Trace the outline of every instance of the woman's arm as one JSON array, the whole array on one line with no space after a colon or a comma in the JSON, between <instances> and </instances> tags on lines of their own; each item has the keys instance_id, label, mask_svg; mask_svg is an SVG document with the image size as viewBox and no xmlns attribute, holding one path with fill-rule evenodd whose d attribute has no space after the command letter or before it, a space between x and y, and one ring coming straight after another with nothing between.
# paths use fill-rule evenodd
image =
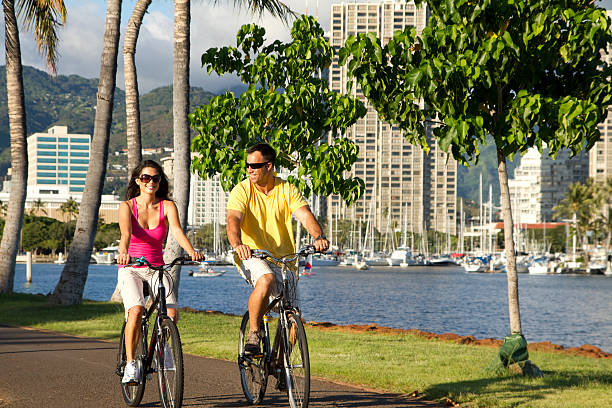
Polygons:
<instances>
[{"instance_id":1,"label":"woman's arm","mask_svg":"<svg viewBox=\"0 0 612 408\"><path fill-rule=\"evenodd\" d=\"M169 228L173 236L179 244L189 255L193 261L199 261L203 260L203 256L198 252L196 252L187 238L180 224L178 216L178 211L173 201L164 200L164 206Z\"/></svg>"},{"instance_id":2,"label":"woman's arm","mask_svg":"<svg viewBox=\"0 0 612 408\"><path fill-rule=\"evenodd\" d=\"M129 201L125 201L120 203L119 210L119 224L121 235L119 246L119 252L117 258L117 263L121 265L125 265L129 263L129 258L128 249L132 231L131 220L131 210L129 205Z\"/></svg>"}]
</instances>

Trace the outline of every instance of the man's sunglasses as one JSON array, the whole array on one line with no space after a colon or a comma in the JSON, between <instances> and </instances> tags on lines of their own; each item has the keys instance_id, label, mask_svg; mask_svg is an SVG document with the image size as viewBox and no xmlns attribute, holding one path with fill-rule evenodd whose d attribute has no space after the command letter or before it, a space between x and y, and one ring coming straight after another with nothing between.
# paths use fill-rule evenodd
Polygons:
<instances>
[{"instance_id":1,"label":"man's sunglasses","mask_svg":"<svg viewBox=\"0 0 612 408\"><path fill-rule=\"evenodd\" d=\"M157 174L152 176L147 174L141 174L139 178L142 182L147 183L149 183L150 181L154 181L152 182L156 183L160 182L161 178L161 175Z\"/></svg>"},{"instance_id":2,"label":"man's sunglasses","mask_svg":"<svg viewBox=\"0 0 612 408\"><path fill-rule=\"evenodd\" d=\"M265 165L269 163L269 161L265 161L267 162L257 163L250 163L246 162L246 168L259 169L265 166Z\"/></svg>"}]
</instances>

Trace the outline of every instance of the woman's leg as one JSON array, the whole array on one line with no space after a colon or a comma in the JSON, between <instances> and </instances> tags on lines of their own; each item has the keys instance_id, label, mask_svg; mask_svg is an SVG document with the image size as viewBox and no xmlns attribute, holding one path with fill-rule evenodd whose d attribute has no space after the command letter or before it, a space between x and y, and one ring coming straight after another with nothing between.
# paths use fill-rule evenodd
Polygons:
<instances>
[{"instance_id":1,"label":"woman's leg","mask_svg":"<svg viewBox=\"0 0 612 408\"><path fill-rule=\"evenodd\" d=\"M144 306L134 306L128 310L128 317L126 322L125 331L126 362L134 361L134 350L136 349L138 341L140 340L140 328L144 311Z\"/></svg>"}]
</instances>

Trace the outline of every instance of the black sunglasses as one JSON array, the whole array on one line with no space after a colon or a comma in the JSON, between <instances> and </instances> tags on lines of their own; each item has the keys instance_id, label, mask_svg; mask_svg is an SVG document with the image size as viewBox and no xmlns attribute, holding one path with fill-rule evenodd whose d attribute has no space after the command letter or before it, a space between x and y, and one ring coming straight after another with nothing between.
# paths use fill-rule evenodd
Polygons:
<instances>
[{"instance_id":1,"label":"black sunglasses","mask_svg":"<svg viewBox=\"0 0 612 408\"><path fill-rule=\"evenodd\" d=\"M139 178L142 182L147 183L149 183L150 181L154 181L152 182L156 183L160 182L161 178L161 175L157 174L152 176L147 174L141 174Z\"/></svg>"},{"instance_id":2,"label":"black sunglasses","mask_svg":"<svg viewBox=\"0 0 612 408\"><path fill-rule=\"evenodd\" d=\"M258 169L263 167L264 166L270 162L268 161L260 163L250 163L246 162L246 168Z\"/></svg>"}]
</instances>

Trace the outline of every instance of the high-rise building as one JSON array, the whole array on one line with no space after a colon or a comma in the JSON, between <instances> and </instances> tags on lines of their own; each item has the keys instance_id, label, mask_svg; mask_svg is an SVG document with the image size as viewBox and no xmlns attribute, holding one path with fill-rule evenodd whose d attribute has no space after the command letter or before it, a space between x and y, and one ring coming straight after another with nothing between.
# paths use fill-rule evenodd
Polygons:
<instances>
[{"instance_id":1,"label":"high-rise building","mask_svg":"<svg viewBox=\"0 0 612 408\"><path fill-rule=\"evenodd\" d=\"M598 182L604 181L607 177L612 177L612 108L608 108L608 114L606 120L598 125L601 135L600 139L589 152L589 177ZM612 65L612 46L609 45L607 52L602 53L602 59ZM612 10L607 10L608 17L612 18Z\"/></svg>"},{"instance_id":2,"label":"high-rise building","mask_svg":"<svg viewBox=\"0 0 612 408\"><path fill-rule=\"evenodd\" d=\"M27 192L25 207L27 212L31 210L36 202L44 204L38 211L37 215L45 215L66 222L67 215L61 212L61 206L71 198L80 204L85 185L86 177L90 161L90 147L91 137L87 134L69 134L67 126L53 126L45 133L35 133L27 138L28 154L28 169ZM115 195L102 195L99 214L105 223L118 222L118 209L120 202ZM10 187L10 181L6 181L0 194L0 200L6 203L9 199Z\"/></svg>"},{"instance_id":3,"label":"high-rise building","mask_svg":"<svg viewBox=\"0 0 612 408\"><path fill-rule=\"evenodd\" d=\"M69 134L67 126L53 126L45 133L35 133L27 138L28 152L28 185L53 186L68 186L68 193L81 194L84 189L86 176L89 165L90 143L91 136L87 134Z\"/></svg>"},{"instance_id":4,"label":"high-rise building","mask_svg":"<svg viewBox=\"0 0 612 408\"><path fill-rule=\"evenodd\" d=\"M521 158L521 163L514 171L514 179L508 179L513 213L513 222L518 223L534 223L549 222L555 220L553 209L565 196L571 183L585 182L588 176L588 158L586 154L582 153L570 159L571 150L566 149L559 151L554 161L549 155L546 147L541 154L535 147L528 150Z\"/></svg>"},{"instance_id":5,"label":"high-rise building","mask_svg":"<svg viewBox=\"0 0 612 408\"><path fill-rule=\"evenodd\" d=\"M362 94L353 85L351 93L365 103L368 109L367 114L348 130L347 137L356 143L360 150L359 157L352 170L347 176L356 176L363 179L366 187L365 194L348 209L338 196L328 197L328 219L339 218L366 222L370 220L381 233L404 227L416 233L431 230L456 234L456 199L457 165L455 160L440 149L429 132L430 154L425 154L420 147L408 143L400 129L383 123ZM393 33L408 26L415 27L419 35L427 23L429 14L426 6L416 7L413 2L387 0L380 2L357 2L333 4L331 8L330 42L336 53L329 71L329 83L332 90L343 93L348 91L347 67L338 65L337 51L342 47L349 36L361 33L372 32L385 44L393 37Z\"/></svg>"}]
</instances>

